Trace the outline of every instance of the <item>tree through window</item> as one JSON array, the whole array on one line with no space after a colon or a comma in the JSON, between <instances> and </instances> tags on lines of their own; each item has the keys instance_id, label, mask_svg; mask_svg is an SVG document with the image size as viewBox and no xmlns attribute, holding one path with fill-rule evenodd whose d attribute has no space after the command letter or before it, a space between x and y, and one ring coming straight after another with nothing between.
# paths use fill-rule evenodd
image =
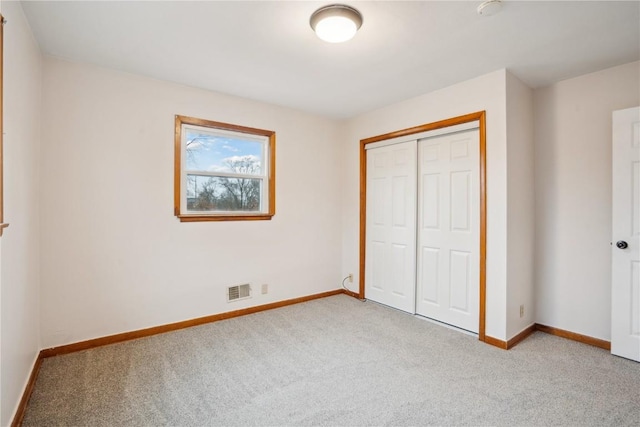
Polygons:
<instances>
[{"instance_id":1,"label":"tree through window","mask_svg":"<svg viewBox=\"0 0 640 427\"><path fill-rule=\"evenodd\" d=\"M251 128L176 115L175 153L176 157L175 187L175 209L180 221L241 220L270 219L275 213L275 132Z\"/></svg>"}]
</instances>

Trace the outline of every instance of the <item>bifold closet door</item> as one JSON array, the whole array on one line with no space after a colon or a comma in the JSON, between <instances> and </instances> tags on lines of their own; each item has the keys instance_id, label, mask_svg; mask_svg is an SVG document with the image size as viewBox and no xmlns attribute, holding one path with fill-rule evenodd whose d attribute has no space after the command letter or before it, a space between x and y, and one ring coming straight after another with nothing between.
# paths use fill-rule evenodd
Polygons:
<instances>
[{"instance_id":1,"label":"bifold closet door","mask_svg":"<svg viewBox=\"0 0 640 427\"><path fill-rule=\"evenodd\" d=\"M479 225L479 135L478 128L462 132L422 139L418 143L419 169L418 186L418 231L416 313L469 331L477 333L479 328Z\"/></svg>"},{"instance_id":2,"label":"bifold closet door","mask_svg":"<svg viewBox=\"0 0 640 427\"><path fill-rule=\"evenodd\" d=\"M365 295L369 299L411 313L415 313L416 235L417 140L398 144L380 147L367 150L367 174L366 187L367 191L366 222Z\"/></svg>"}]
</instances>

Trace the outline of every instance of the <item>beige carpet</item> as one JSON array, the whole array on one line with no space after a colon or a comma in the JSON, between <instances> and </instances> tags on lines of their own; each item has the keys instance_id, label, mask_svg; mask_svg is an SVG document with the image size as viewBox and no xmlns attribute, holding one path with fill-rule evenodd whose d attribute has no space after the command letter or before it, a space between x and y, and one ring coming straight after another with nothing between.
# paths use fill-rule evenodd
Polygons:
<instances>
[{"instance_id":1,"label":"beige carpet","mask_svg":"<svg viewBox=\"0 0 640 427\"><path fill-rule=\"evenodd\" d=\"M45 360L24 419L24 426L68 425L79 426L333 425L582 425L606 426L640 425L640 364L613 356L603 350L541 333L536 333L509 352L478 342L476 338L370 302L363 303L341 295L257 314Z\"/></svg>"}]
</instances>

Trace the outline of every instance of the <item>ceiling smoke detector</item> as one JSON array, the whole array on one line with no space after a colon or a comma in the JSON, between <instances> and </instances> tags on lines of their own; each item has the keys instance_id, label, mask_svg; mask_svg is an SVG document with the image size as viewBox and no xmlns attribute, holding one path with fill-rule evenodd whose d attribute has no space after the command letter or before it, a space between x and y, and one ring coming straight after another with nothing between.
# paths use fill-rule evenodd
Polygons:
<instances>
[{"instance_id":1,"label":"ceiling smoke detector","mask_svg":"<svg viewBox=\"0 0 640 427\"><path fill-rule=\"evenodd\" d=\"M477 8L478 15L483 16L491 16L497 14L502 8L502 4L501 0L487 0L479 5Z\"/></svg>"}]
</instances>

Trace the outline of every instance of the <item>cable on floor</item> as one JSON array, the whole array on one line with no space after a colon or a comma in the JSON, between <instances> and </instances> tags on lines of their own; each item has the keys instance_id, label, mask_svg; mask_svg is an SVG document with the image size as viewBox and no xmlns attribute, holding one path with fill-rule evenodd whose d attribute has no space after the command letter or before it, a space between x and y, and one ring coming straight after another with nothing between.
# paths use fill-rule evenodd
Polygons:
<instances>
[{"instance_id":1,"label":"cable on floor","mask_svg":"<svg viewBox=\"0 0 640 427\"><path fill-rule=\"evenodd\" d=\"M357 293L351 290L345 285L345 281L349 279L352 276L350 275L349 275L342 279L342 288L354 294L358 294ZM357 299L362 302L366 302L366 298L362 298L362 299L358 297Z\"/></svg>"},{"instance_id":2,"label":"cable on floor","mask_svg":"<svg viewBox=\"0 0 640 427\"><path fill-rule=\"evenodd\" d=\"M346 290L350 292L354 292L352 291L345 285L345 281L349 279L351 275L349 275L345 277L342 281L342 287Z\"/></svg>"}]
</instances>

